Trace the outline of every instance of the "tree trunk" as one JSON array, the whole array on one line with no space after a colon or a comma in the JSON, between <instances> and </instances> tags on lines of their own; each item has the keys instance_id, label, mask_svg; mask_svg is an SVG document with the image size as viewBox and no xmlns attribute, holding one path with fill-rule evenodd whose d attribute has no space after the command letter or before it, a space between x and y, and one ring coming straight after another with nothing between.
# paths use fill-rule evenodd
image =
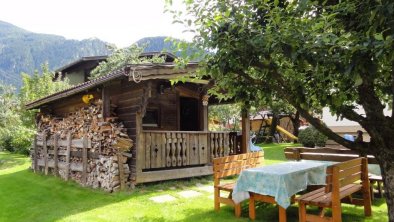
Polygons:
<instances>
[{"instance_id":1,"label":"tree trunk","mask_svg":"<svg viewBox=\"0 0 394 222\"><path fill-rule=\"evenodd\" d=\"M275 114L273 114L272 120L270 128L270 134L271 142L273 142L277 139L274 138L276 138L275 136L278 119L278 116ZM278 142L279 144L279 141L275 141Z\"/></svg>"},{"instance_id":2,"label":"tree trunk","mask_svg":"<svg viewBox=\"0 0 394 222\"><path fill-rule=\"evenodd\" d=\"M293 135L297 137L298 137L300 124L300 115L298 111L297 110L295 114L293 118L293 115L290 115L290 118L292 122L293 126Z\"/></svg>"},{"instance_id":3,"label":"tree trunk","mask_svg":"<svg viewBox=\"0 0 394 222\"><path fill-rule=\"evenodd\" d=\"M373 129L374 124L370 123L369 125L364 127L369 133L371 137L370 148L368 153L374 155L378 162L380 166L381 171L384 185L384 190L388 213L388 218L390 222L394 222L394 154L393 125L388 122L381 124L374 125L377 126L376 130Z\"/></svg>"},{"instance_id":4,"label":"tree trunk","mask_svg":"<svg viewBox=\"0 0 394 222\"><path fill-rule=\"evenodd\" d=\"M375 157L378 161L381 169L383 180L384 186L385 198L387 203L389 222L394 222L394 169L394 154L388 154L386 155L375 155Z\"/></svg>"}]
</instances>

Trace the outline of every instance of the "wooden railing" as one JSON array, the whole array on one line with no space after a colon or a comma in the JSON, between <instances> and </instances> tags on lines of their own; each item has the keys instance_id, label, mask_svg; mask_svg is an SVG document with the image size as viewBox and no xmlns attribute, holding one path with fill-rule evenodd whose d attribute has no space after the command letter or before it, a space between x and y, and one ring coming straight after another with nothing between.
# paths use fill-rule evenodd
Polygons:
<instances>
[{"instance_id":1,"label":"wooden railing","mask_svg":"<svg viewBox=\"0 0 394 222\"><path fill-rule=\"evenodd\" d=\"M214 132L192 131L143 131L140 143L145 153L144 158L145 160L143 168L145 170L163 168L176 168L197 165L204 165L212 162L213 158L226 156L236 154L238 149L238 144L236 140L237 136L230 136L231 132Z\"/></svg>"}]
</instances>

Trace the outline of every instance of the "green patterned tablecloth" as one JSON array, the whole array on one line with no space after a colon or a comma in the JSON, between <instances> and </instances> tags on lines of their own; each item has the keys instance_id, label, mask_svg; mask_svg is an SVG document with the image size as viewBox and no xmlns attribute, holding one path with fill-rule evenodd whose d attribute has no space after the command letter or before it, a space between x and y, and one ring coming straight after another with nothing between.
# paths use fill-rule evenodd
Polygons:
<instances>
[{"instance_id":1,"label":"green patterned tablecloth","mask_svg":"<svg viewBox=\"0 0 394 222\"><path fill-rule=\"evenodd\" d=\"M241 172L233 191L232 199L237 203L238 203L249 198L249 191L256 193L273 196L278 204L286 209L290 204L290 200L291 196L301 191L306 189L308 185L325 185L326 167L334 163L333 162L315 161L302 160L302 161L287 162L255 168L247 169Z\"/></svg>"}]
</instances>

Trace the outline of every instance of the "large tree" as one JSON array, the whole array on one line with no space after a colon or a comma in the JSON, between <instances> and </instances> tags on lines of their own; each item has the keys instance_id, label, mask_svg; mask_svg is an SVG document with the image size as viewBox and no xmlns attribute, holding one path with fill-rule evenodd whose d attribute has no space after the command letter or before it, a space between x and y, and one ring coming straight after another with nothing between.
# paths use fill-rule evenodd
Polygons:
<instances>
[{"instance_id":1,"label":"large tree","mask_svg":"<svg viewBox=\"0 0 394 222\"><path fill-rule=\"evenodd\" d=\"M182 21L196 31L195 42L202 50L210 52L205 54L202 64L205 73L209 74L215 81L214 92L224 92L240 101L248 101L246 105L265 97L274 97L284 99L296 108L313 126L338 143L364 154L370 154L375 156L380 165L385 187L390 222L394 220L394 114L384 115L384 108L393 107L394 79L394 1L390 0L313 0L189 0L185 2L187 10L175 21ZM371 137L371 142L350 142L333 132L312 115L312 111L322 107L327 107L340 118L345 118L359 123Z\"/></svg>"}]
</instances>

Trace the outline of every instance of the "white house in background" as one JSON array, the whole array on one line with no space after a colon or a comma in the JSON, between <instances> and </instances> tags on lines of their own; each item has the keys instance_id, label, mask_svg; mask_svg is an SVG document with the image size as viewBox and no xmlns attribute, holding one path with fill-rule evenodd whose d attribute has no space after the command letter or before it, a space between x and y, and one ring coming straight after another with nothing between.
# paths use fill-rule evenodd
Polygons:
<instances>
[{"instance_id":1,"label":"white house in background","mask_svg":"<svg viewBox=\"0 0 394 222\"><path fill-rule=\"evenodd\" d=\"M366 132L357 122L351 121L347 119L340 120L335 116L331 115L329 108L324 108L323 111L322 117L322 121L332 130L340 135L349 134L356 136L357 134L357 130L360 130L364 132L363 137L364 141L369 141L370 139L369 135ZM389 111L387 107L384 111L384 114L387 116L391 115L391 111ZM360 107L358 113L363 114L365 114L365 111L361 108Z\"/></svg>"}]
</instances>

